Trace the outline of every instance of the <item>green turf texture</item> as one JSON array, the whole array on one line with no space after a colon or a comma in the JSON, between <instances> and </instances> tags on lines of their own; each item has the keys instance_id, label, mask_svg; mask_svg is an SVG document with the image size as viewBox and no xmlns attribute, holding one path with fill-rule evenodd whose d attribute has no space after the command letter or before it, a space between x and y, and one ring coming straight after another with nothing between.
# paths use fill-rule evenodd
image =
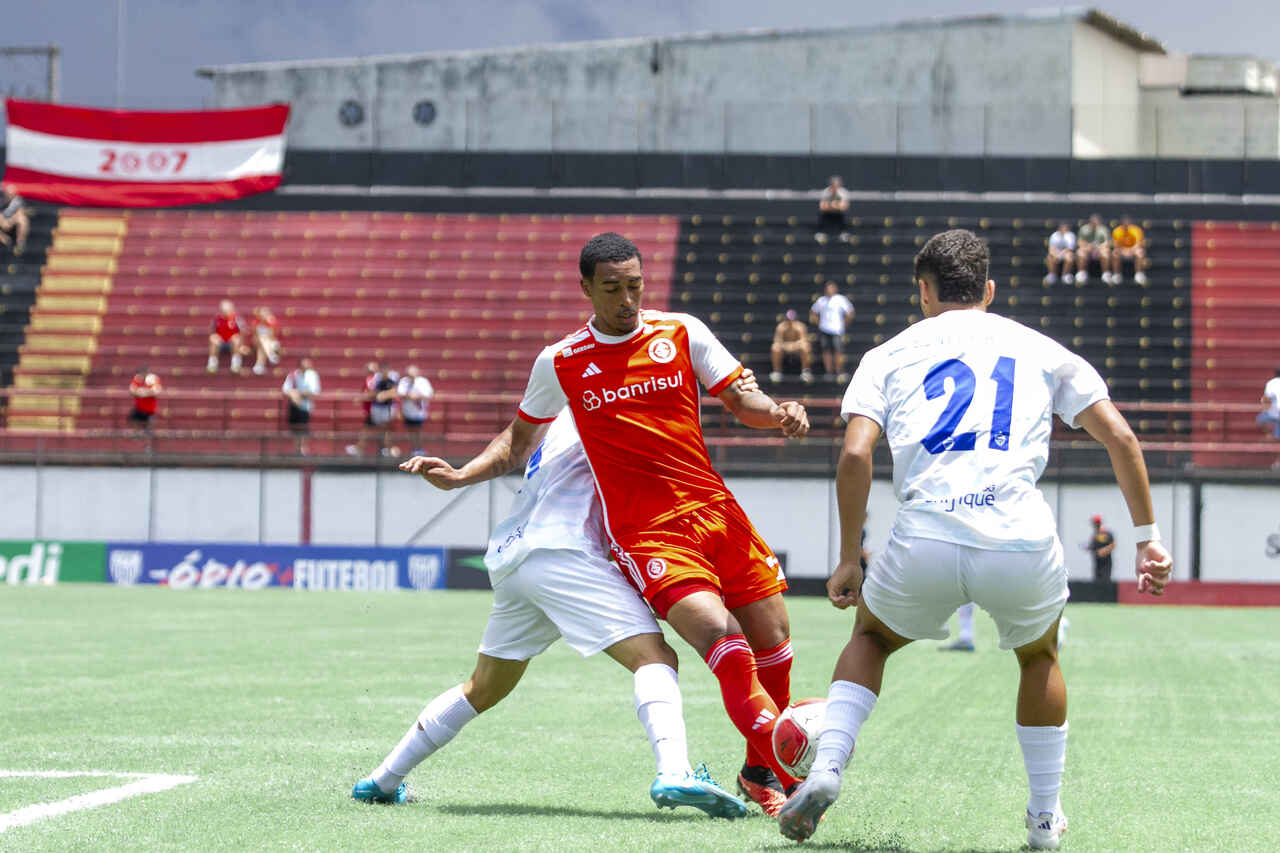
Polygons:
<instances>
[{"instance_id":1,"label":"green turf texture","mask_svg":"<svg viewBox=\"0 0 1280 853\"><path fill-rule=\"evenodd\" d=\"M0 589L0 770L89 770L198 775L196 783L0 833L2 851L490 850L774 850L792 847L758 811L739 823L714 821L691 809L657 812L647 796L653 759L631 706L631 677L604 656L584 661L560 643L536 660L512 697L471 724L409 779L418 801L398 808L350 801L350 786L374 767L430 698L468 675L490 600L483 592L377 594L67 586ZM1064 851L1280 851L1280 612L1267 610L1070 605L1071 633L1064 655L1072 725L1063 798L1071 823ZM996 650L993 624L978 616L978 653L939 653L931 642L912 646L891 660L881 701L862 733L841 797L806 848L864 851L1011 851L1023 848L1026 783L1012 723L1017 671L1011 654ZM671 635L683 663L682 682L693 760L704 761L728 788L741 761L742 743L721 709L716 684L692 651ZM852 619L819 599L791 599L795 696L822 695ZM0 813L119 782L8 779L0 783Z\"/></svg>"}]
</instances>

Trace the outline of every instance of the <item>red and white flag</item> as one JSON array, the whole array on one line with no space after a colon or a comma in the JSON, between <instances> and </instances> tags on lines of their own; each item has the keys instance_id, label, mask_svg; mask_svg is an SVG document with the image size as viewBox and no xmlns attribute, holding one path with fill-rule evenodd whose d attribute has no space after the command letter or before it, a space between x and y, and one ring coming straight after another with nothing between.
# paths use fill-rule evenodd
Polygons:
<instances>
[{"instance_id":1,"label":"red and white flag","mask_svg":"<svg viewBox=\"0 0 1280 853\"><path fill-rule=\"evenodd\" d=\"M78 206L155 207L223 201L273 189L280 184L284 153L284 127L290 111L287 105L208 111L139 111L105 110L8 99L4 182L25 198Z\"/></svg>"}]
</instances>

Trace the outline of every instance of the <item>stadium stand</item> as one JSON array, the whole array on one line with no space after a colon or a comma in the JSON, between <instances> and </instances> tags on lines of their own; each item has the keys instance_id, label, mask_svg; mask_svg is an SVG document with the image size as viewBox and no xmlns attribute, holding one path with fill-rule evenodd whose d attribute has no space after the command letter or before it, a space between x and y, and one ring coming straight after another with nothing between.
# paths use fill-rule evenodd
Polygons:
<instances>
[{"instance_id":1,"label":"stadium stand","mask_svg":"<svg viewBox=\"0 0 1280 853\"><path fill-rule=\"evenodd\" d=\"M428 433L478 439L500 428L539 348L586 317L575 270L577 250L588 235L609 229L625 232L647 247L648 305L697 313L749 365L766 377L772 329L789 307L805 317L826 280L834 280L855 305L847 349L853 369L857 355L920 317L910 286L913 255L930 235L948 227L972 227L992 244L998 311L1044 331L1098 365L1144 441L1169 445L1193 439L1216 451L1195 457L1198 465L1249 467L1258 457L1245 451L1260 438L1253 417L1258 389L1280 352L1268 330L1268 309L1280 308L1271 283L1280 268L1280 225L1150 220L1141 222L1148 235L1151 263L1147 283L1043 283L1041 263L1054 218L853 217L846 242L816 243L809 217L704 214L635 216L315 212L166 211L118 213L68 210L39 219L28 259L6 270L4 340L19 353L8 412L9 436L75 432L88 448L123 430L130 400L124 389L137 366L147 362L166 382L157 432L186 433L189 448L227 451L227 436L272 436L281 432L280 382L297 355L311 355L325 386L311 428L335 438L313 445L311 453L336 453L363 421L356 395L368 360L422 364L440 393ZM272 307L282 321L286 358L264 376L204 372L205 337L216 302L231 297L245 317L258 303ZM838 432L838 385L794 382L769 387L810 404L817 437ZM704 409L708 436L727 443L763 441L737 431L717 406ZM22 299L32 308L24 340ZM198 434L218 436L204 445L189 443Z\"/></svg>"},{"instance_id":2,"label":"stadium stand","mask_svg":"<svg viewBox=\"0 0 1280 853\"><path fill-rule=\"evenodd\" d=\"M18 361L20 348L24 340L51 237L52 224L55 219L54 214L37 211L32 218L32 230L24 254L20 257L13 256L10 250L0 247L0 388L12 384L14 368Z\"/></svg>"},{"instance_id":3,"label":"stadium stand","mask_svg":"<svg viewBox=\"0 0 1280 853\"><path fill-rule=\"evenodd\" d=\"M998 284L994 310L1039 329L1085 356L1101 370L1117 399L1147 403L1184 402L1190 400L1190 224L1179 220L1142 222L1151 245L1152 262L1147 283L1104 284L1096 277L1087 282L1047 284L1042 281L1046 236L1056 225L1055 219L975 219L955 217L852 218L847 243L815 244L812 223L800 218L693 216L684 220L671 304L704 317L744 362L766 372L773 329L789 307L804 317L828 280L835 280L856 309L848 329L851 370L859 353L880 343L921 317L911 283L914 255L931 235L947 228L968 227L986 238L992 247L992 276ZM1134 425L1147 434L1187 435L1190 431L1189 418L1173 418ZM784 392L813 400L838 395L842 389L833 385L802 386L798 381L782 387Z\"/></svg>"},{"instance_id":4,"label":"stadium stand","mask_svg":"<svg viewBox=\"0 0 1280 853\"><path fill-rule=\"evenodd\" d=\"M1275 330L1280 308L1280 222L1197 222L1193 232L1193 323L1195 338L1192 373L1194 402L1219 406L1214 410L1196 414L1196 434L1232 442L1259 442L1262 432L1254 422L1262 387L1280 361L1280 337ZM1195 464L1210 467L1248 467L1251 457L1235 453L1204 451L1196 453Z\"/></svg>"},{"instance_id":5,"label":"stadium stand","mask_svg":"<svg viewBox=\"0 0 1280 853\"><path fill-rule=\"evenodd\" d=\"M106 402L97 392L122 388L139 364L149 363L178 395L167 395L156 426L172 430L260 431L277 428L281 408L277 392L291 360L308 353L321 376L325 394L312 423L319 429L358 430L363 414L351 397L358 390L368 359L421 364L438 389L492 394L523 390L529 365L539 349L586 318L576 271L578 248L592 233L618 229L652 250L645 262L651 305L665 306L678 223L671 217L540 216L168 211L119 213L64 211L53 231L53 245L19 372L22 388L61 388L61 394L15 398L15 405L31 413L9 426L40 429L113 429L122 426L129 402L124 395ZM235 299L244 318L257 303L271 306L282 321L286 358L265 376L207 375L204 365L208 327L219 298ZM82 404L82 390L94 399Z\"/></svg>"}]
</instances>

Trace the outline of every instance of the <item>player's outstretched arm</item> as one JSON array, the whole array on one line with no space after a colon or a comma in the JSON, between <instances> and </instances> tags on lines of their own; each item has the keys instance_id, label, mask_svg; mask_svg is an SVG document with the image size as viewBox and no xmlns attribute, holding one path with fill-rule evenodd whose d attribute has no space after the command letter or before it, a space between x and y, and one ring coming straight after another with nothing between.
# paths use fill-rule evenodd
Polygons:
<instances>
[{"instance_id":1,"label":"player's outstretched arm","mask_svg":"<svg viewBox=\"0 0 1280 853\"><path fill-rule=\"evenodd\" d=\"M435 487L445 490L449 490L484 481L503 475L523 465L546 432L547 424L534 424L517 417L479 454L460 468L455 468L446 461L437 457L415 456L399 465L400 470L420 475Z\"/></svg>"},{"instance_id":2,"label":"player's outstretched arm","mask_svg":"<svg viewBox=\"0 0 1280 853\"><path fill-rule=\"evenodd\" d=\"M848 424L837 468L836 481L841 540L839 561L827 583L828 595L834 606L843 609L857 603L863 578L861 565L862 549L862 531L865 524L867 503L872 479L872 452L881 434L881 425L867 417L853 414Z\"/></svg>"},{"instance_id":3,"label":"player's outstretched arm","mask_svg":"<svg viewBox=\"0 0 1280 853\"><path fill-rule=\"evenodd\" d=\"M1104 445L1109 455L1116 478L1129 510L1133 524L1139 528L1154 524L1155 520L1147 470L1139 442L1124 418L1110 400L1099 400L1077 415L1076 420L1090 435ZM1149 592L1154 595L1161 595L1170 578L1172 567L1172 558L1159 539L1148 538L1137 542L1136 570L1139 592Z\"/></svg>"},{"instance_id":4,"label":"player's outstretched arm","mask_svg":"<svg viewBox=\"0 0 1280 853\"><path fill-rule=\"evenodd\" d=\"M746 426L759 429L780 429L787 438L802 438L807 434L809 427L807 413L803 405L792 401L777 403L768 395L758 390L745 390L741 380L728 386L717 398Z\"/></svg>"}]
</instances>

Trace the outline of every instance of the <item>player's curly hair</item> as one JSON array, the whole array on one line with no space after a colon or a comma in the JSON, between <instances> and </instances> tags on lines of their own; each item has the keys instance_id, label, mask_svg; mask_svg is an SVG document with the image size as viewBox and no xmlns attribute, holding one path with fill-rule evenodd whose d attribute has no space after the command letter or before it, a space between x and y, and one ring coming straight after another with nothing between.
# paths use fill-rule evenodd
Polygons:
<instances>
[{"instance_id":1,"label":"player's curly hair","mask_svg":"<svg viewBox=\"0 0 1280 853\"><path fill-rule=\"evenodd\" d=\"M944 303L974 304L982 301L989 272L989 250L985 241L970 231L962 229L953 229L935 235L929 239L915 258L914 275L917 280L925 278L936 285L939 300Z\"/></svg>"},{"instance_id":2,"label":"player's curly hair","mask_svg":"<svg viewBox=\"0 0 1280 853\"><path fill-rule=\"evenodd\" d=\"M583 279L592 279L597 263L622 262L634 258L642 261L641 253L637 246L625 237L614 232L607 232L593 236L584 246L580 253L579 268Z\"/></svg>"}]
</instances>

